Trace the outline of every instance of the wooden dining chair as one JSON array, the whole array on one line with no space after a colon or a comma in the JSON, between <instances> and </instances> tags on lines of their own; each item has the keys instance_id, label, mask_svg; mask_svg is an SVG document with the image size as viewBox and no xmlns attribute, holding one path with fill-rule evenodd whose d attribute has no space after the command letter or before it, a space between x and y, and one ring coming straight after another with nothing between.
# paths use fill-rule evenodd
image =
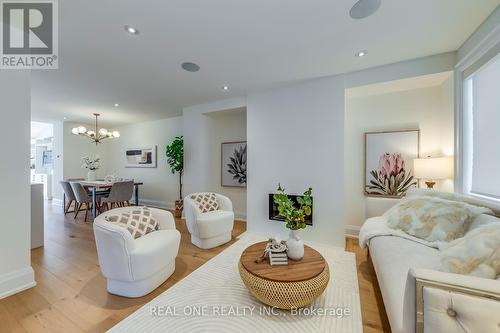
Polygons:
<instances>
[{"instance_id":1,"label":"wooden dining chair","mask_svg":"<svg viewBox=\"0 0 500 333\"><path fill-rule=\"evenodd\" d=\"M79 212L83 205L85 208L85 216L84 220L87 221L88 214L91 208L92 198L87 191L80 183L81 182L70 182L71 187L75 196L75 202L76 200L75 209L75 213L74 218L76 219L77 216ZM99 209L99 206L95 207Z\"/></svg>"},{"instance_id":2,"label":"wooden dining chair","mask_svg":"<svg viewBox=\"0 0 500 333\"><path fill-rule=\"evenodd\" d=\"M130 181L114 182L108 197L104 197L101 199L102 209L112 209L115 205L118 207L123 207L127 205L130 206L130 200L132 196L134 189L134 180Z\"/></svg>"}]
</instances>

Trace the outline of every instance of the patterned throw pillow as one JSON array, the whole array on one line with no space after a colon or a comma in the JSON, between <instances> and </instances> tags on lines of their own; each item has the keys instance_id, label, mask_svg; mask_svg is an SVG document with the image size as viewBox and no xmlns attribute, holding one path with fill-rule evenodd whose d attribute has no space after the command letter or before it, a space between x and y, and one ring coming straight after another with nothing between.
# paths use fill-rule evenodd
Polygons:
<instances>
[{"instance_id":1,"label":"patterned throw pillow","mask_svg":"<svg viewBox=\"0 0 500 333\"><path fill-rule=\"evenodd\" d=\"M441 263L439 270L452 273L476 276L480 277L500 280L500 223L496 222L491 222L469 232L462 238L454 241L446 245L440 253L440 259Z\"/></svg>"},{"instance_id":2,"label":"patterned throw pillow","mask_svg":"<svg viewBox=\"0 0 500 333\"><path fill-rule=\"evenodd\" d=\"M387 218L387 225L394 229L399 229L411 235L431 242L440 241L451 241L458 238L463 237L466 229L473 219L481 213L492 214L490 209L471 205L464 202L451 201L435 197L417 196L403 199L383 215Z\"/></svg>"},{"instance_id":3,"label":"patterned throw pillow","mask_svg":"<svg viewBox=\"0 0 500 333\"><path fill-rule=\"evenodd\" d=\"M133 208L128 212L117 215L108 216L105 218L107 222L113 223L120 227L127 229L130 233L134 239L136 239L147 234L159 229L159 225L157 221L153 218L152 213L147 207L143 207L139 208Z\"/></svg>"},{"instance_id":4,"label":"patterned throw pillow","mask_svg":"<svg viewBox=\"0 0 500 333\"><path fill-rule=\"evenodd\" d=\"M191 198L198 206L198 207L202 213L204 213L217 210L219 209L219 204L216 197L215 193L198 193L190 196L190 200Z\"/></svg>"}]
</instances>

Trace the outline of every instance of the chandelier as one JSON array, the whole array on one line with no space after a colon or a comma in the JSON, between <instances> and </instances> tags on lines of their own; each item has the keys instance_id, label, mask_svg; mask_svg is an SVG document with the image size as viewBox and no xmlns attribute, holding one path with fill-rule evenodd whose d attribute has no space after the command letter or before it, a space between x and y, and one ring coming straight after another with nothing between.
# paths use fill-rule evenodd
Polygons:
<instances>
[{"instance_id":1,"label":"chandelier","mask_svg":"<svg viewBox=\"0 0 500 333\"><path fill-rule=\"evenodd\" d=\"M85 136L91 139L93 143L97 145L105 139L110 138L116 138L120 137L120 133L117 131L109 131L104 128L98 129L98 118L100 114L94 112L95 120L95 130L89 130L83 126L76 127L72 129L72 133L76 135L80 135Z\"/></svg>"}]
</instances>

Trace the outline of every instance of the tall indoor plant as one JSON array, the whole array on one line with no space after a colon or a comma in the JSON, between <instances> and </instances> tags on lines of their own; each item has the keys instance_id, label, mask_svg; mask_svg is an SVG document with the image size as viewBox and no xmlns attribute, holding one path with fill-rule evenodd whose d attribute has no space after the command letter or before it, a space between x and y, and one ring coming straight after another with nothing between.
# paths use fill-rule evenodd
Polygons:
<instances>
[{"instance_id":1,"label":"tall indoor plant","mask_svg":"<svg viewBox=\"0 0 500 333\"><path fill-rule=\"evenodd\" d=\"M307 189L302 196L297 197L297 203L291 200L286 193L284 188L279 184L277 189L278 193L273 196L274 202L276 203L279 215L284 217L286 223L286 227L291 231L287 242L288 250L288 257L293 260L300 260L304 255L304 245L298 234L298 230L306 228L305 217L312 215L312 188Z\"/></svg>"},{"instance_id":2,"label":"tall indoor plant","mask_svg":"<svg viewBox=\"0 0 500 333\"><path fill-rule=\"evenodd\" d=\"M179 199L175 203L174 217L182 217L183 206L182 187L183 163L184 153L183 146L183 135L175 138L171 144L166 147L167 162L169 166L172 173L175 174L176 172L179 173Z\"/></svg>"}]
</instances>

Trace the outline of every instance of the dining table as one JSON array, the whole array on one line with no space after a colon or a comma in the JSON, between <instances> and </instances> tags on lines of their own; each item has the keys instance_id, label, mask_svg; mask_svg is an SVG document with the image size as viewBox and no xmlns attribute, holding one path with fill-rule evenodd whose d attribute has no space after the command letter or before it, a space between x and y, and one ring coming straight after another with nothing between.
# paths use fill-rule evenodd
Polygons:
<instances>
[{"instance_id":1,"label":"dining table","mask_svg":"<svg viewBox=\"0 0 500 333\"><path fill-rule=\"evenodd\" d=\"M104 180L100 180L92 181L83 180L79 182L82 186L90 190L92 195L92 212L94 219L97 215L97 197L98 191L111 189L114 183L109 181ZM134 182L134 205L139 206L139 186L143 185L143 182Z\"/></svg>"}]
</instances>

